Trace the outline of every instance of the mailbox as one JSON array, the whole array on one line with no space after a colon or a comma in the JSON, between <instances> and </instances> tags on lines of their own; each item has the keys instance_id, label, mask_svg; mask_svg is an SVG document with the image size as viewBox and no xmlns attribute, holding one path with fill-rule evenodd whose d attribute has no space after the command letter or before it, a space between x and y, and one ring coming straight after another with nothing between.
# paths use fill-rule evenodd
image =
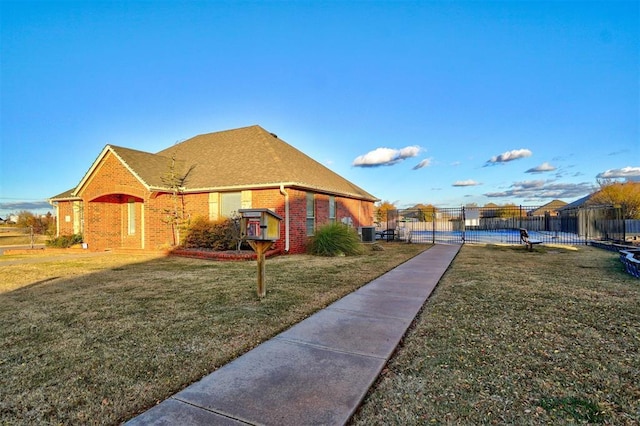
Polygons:
<instances>
[{"instance_id":1,"label":"mailbox","mask_svg":"<svg viewBox=\"0 0 640 426\"><path fill-rule=\"evenodd\" d=\"M241 215L241 230L242 236L248 240L269 241L274 241L280 239L280 222L283 218L268 209L264 208L258 209L239 209L238 211Z\"/></svg>"}]
</instances>

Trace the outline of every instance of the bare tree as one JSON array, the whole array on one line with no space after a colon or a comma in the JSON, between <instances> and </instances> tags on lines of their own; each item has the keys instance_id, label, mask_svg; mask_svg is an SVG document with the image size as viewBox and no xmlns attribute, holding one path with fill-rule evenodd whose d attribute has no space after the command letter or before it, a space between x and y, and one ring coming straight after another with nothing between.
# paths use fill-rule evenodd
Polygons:
<instances>
[{"instance_id":1,"label":"bare tree","mask_svg":"<svg viewBox=\"0 0 640 426\"><path fill-rule=\"evenodd\" d=\"M186 209L184 193L187 180L189 175L195 167L195 165L191 166L182 174L174 154L171 159L168 166L168 171L161 177L162 181L170 191L171 197L171 207L164 209L165 215L165 222L171 225L173 237L173 245L180 245L181 238L180 231L185 225L188 219L188 214Z\"/></svg>"}]
</instances>

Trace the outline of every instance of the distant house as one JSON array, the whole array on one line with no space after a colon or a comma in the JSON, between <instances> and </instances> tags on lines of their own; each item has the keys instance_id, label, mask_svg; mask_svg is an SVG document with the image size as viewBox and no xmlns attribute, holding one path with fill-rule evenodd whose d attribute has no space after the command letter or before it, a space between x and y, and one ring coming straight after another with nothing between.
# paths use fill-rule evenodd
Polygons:
<instances>
[{"instance_id":1,"label":"distant house","mask_svg":"<svg viewBox=\"0 0 640 426\"><path fill-rule=\"evenodd\" d=\"M76 187L51 198L50 203L56 207L57 235L81 233L91 250L136 249L155 250L175 244L171 216L177 202L190 218L203 216L213 220L230 216L240 208L270 208L283 218L281 237L276 247L286 252L299 253L304 251L307 239L322 224L337 221L351 224L355 227L370 226L373 222L374 203L377 198L327 168L259 126L249 127L200 135L154 154L112 145L106 145Z\"/></svg>"},{"instance_id":2,"label":"distant house","mask_svg":"<svg viewBox=\"0 0 640 426\"><path fill-rule=\"evenodd\" d=\"M528 216L544 216L548 215L553 216L559 216L560 209L568 205L567 203L561 200L556 199L534 210L528 212Z\"/></svg>"},{"instance_id":3,"label":"distant house","mask_svg":"<svg viewBox=\"0 0 640 426\"><path fill-rule=\"evenodd\" d=\"M574 210L585 207L587 206L590 199L593 195L594 194L590 194L586 196L585 196L570 203L558 209L560 213Z\"/></svg>"},{"instance_id":4,"label":"distant house","mask_svg":"<svg viewBox=\"0 0 640 426\"><path fill-rule=\"evenodd\" d=\"M481 207L480 209L480 213L482 218L492 218L497 217L499 216L499 212L500 206L494 203L488 203Z\"/></svg>"},{"instance_id":5,"label":"distant house","mask_svg":"<svg viewBox=\"0 0 640 426\"><path fill-rule=\"evenodd\" d=\"M558 209L561 221L561 230L564 232L571 232L589 239L622 240L626 239L625 222L630 226L632 221L625 221L621 208L606 204L601 204L594 202L593 197L597 192L581 198Z\"/></svg>"}]
</instances>

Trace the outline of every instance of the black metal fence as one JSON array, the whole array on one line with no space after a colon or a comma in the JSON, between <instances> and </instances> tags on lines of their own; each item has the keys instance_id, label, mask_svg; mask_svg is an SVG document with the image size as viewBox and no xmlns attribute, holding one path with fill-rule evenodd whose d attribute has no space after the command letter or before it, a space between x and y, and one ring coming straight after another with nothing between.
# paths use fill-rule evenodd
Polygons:
<instances>
[{"instance_id":1,"label":"black metal fence","mask_svg":"<svg viewBox=\"0 0 640 426\"><path fill-rule=\"evenodd\" d=\"M387 212L387 220L378 226L378 231L393 230L384 234L387 239L393 238L411 242L430 243L496 243L517 244L521 243L519 230L523 228L528 231L530 238L548 243L563 244L585 244L591 240L624 241L626 237L624 216L621 208L605 207L597 207L581 208L557 211L541 211L540 206L507 206L491 208L483 207L434 208L393 210Z\"/></svg>"}]
</instances>

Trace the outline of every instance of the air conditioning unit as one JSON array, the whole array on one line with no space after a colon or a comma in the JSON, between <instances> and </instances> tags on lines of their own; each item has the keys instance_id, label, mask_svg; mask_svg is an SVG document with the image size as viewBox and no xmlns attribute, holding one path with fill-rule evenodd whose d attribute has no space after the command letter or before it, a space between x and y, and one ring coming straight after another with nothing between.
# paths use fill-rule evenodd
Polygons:
<instances>
[{"instance_id":1,"label":"air conditioning unit","mask_svg":"<svg viewBox=\"0 0 640 426\"><path fill-rule=\"evenodd\" d=\"M374 243L375 241L375 227L373 226L364 226L359 228L359 233L361 237L361 241L364 243Z\"/></svg>"}]
</instances>

